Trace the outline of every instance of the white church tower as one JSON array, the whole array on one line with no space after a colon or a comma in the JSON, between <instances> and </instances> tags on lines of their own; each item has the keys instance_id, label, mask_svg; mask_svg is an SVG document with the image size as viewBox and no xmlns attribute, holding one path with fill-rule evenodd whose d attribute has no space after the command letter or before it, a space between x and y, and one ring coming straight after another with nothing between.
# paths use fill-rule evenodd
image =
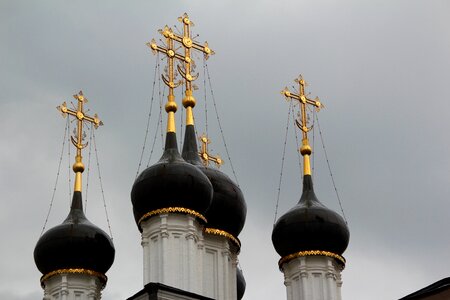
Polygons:
<instances>
[{"instance_id":1,"label":"white church tower","mask_svg":"<svg viewBox=\"0 0 450 300\"><path fill-rule=\"evenodd\" d=\"M243 295L245 284L242 277L238 277L238 256L241 245L238 236L244 226L247 209L243 195L239 187L228 176L217 169L209 166L209 162L213 161L220 167L222 159L209 155L207 147L209 140L204 134L200 139L203 145L199 154L196 140L193 114L192 110L195 105L195 99L187 88L183 104L186 109L186 123L185 136L182 155L185 160L200 169L209 179L213 188L213 195L211 204L206 213L207 222L204 227L203 234L203 253L202 257L203 267L203 294L214 299L222 300L231 299L241 299Z\"/></svg>"},{"instance_id":2,"label":"white church tower","mask_svg":"<svg viewBox=\"0 0 450 300\"><path fill-rule=\"evenodd\" d=\"M169 87L168 101L165 107L168 115L165 149L161 159L155 164L144 170L137 178L132 188L131 197L135 220L142 234L142 244L144 255L144 285L151 283L159 283L193 293L199 294L203 291L202 280L203 226L207 221L205 214L211 203L213 188L207 177L196 167L184 161L178 150L175 129L175 114L177 107L173 94L173 88ZM169 81L173 82L173 73L169 74Z\"/></svg>"},{"instance_id":3,"label":"white church tower","mask_svg":"<svg viewBox=\"0 0 450 300\"><path fill-rule=\"evenodd\" d=\"M192 107L186 106L187 115L188 117L182 154L183 158L188 162L200 169L208 178L212 184L213 190L213 195L211 204L208 209L205 216L208 222L204 224L203 235L203 251L202 255L203 271L203 289L202 294L215 299L241 299L243 291L237 288L238 284L237 268L238 262L238 256L241 245L238 236L244 225L247 210L245 201L242 193L239 187L226 175L215 168L208 166L210 159L215 159L209 155L207 151L206 145L208 141L205 136L201 137L204 143L200 152L203 162L200 160L196 141L194 124L192 116Z\"/></svg>"},{"instance_id":4,"label":"white church tower","mask_svg":"<svg viewBox=\"0 0 450 300\"><path fill-rule=\"evenodd\" d=\"M147 45L154 51L163 53L167 59L167 74L162 79L168 87L168 100L165 107L168 116L165 148L161 159L155 164L146 169L137 177L132 189L131 196L135 220L142 235L144 270L144 289L128 299L204 299L227 300L241 299L245 288L245 282L242 275L237 268L240 243L238 236L244 225L246 213L246 205L241 191L237 185L224 174L215 169L205 166L209 161L206 149L203 154L205 165L200 160L195 133L193 111L196 101L193 95L192 81L197 77L191 74L192 68L191 51L198 51L207 57L213 53L207 43L199 44L191 39L191 21L186 13L178 19L183 25L183 35L175 34L168 26L159 31L165 39L164 47L158 46L154 40ZM174 70L178 61L178 72L183 78L185 93L182 103L186 111L186 126L182 156L178 150L176 134L175 116L178 106L175 101L174 90L177 85ZM179 45L183 49L183 53L175 52Z\"/></svg>"},{"instance_id":5,"label":"white church tower","mask_svg":"<svg viewBox=\"0 0 450 300\"><path fill-rule=\"evenodd\" d=\"M63 223L50 229L41 236L34 250L34 257L36 265L43 275L41 279L41 285L44 290L44 300L101 300L101 290L105 287L107 280L106 273L114 262L115 250L111 238L102 230L91 223L84 214L82 204L82 174L84 167L82 160L81 151L85 146L82 141L83 127L83 122L92 122L95 128L102 124L95 114L93 118L84 114L83 105L86 101L81 91L79 94L74 96L78 101L78 107L76 111L67 108L65 103L57 108L65 115L75 116L77 120L77 136L71 139L77 150L76 161L72 168L75 174L74 192L70 211Z\"/></svg>"},{"instance_id":6,"label":"white church tower","mask_svg":"<svg viewBox=\"0 0 450 300\"><path fill-rule=\"evenodd\" d=\"M341 273L345 265L345 259L341 256L349 244L349 231L345 221L340 215L324 206L317 198L314 192L310 164L310 156L312 152L307 135L308 130L306 112L306 105L311 105L320 110L322 105L317 98L313 100L306 98L304 89L305 82L301 76L298 80L300 90L299 94L293 94L286 89L282 92L288 100L298 100L301 108L301 119L295 123L303 133L302 146L299 151L303 157L304 168L303 181L303 190L299 203L277 220L272 233L272 239L275 249L281 257L279 261L279 268L284 274L284 283L286 287L288 300L341 300L341 288L342 284Z\"/></svg>"}]
</instances>

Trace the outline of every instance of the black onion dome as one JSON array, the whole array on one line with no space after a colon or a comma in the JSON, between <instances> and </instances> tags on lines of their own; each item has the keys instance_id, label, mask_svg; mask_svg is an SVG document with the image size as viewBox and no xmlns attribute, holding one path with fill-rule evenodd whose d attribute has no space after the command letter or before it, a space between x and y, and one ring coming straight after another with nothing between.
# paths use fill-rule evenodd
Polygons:
<instances>
[{"instance_id":1,"label":"black onion dome","mask_svg":"<svg viewBox=\"0 0 450 300\"><path fill-rule=\"evenodd\" d=\"M63 223L48 230L38 241L34 250L34 257L36 265L40 272L45 275L53 271L64 269L84 269L97 272L103 274L107 272L114 262L115 250L111 239L105 232L90 222L83 213L81 192L74 191L71 209L69 214Z\"/></svg>"},{"instance_id":2,"label":"black onion dome","mask_svg":"<svg viewBox=\"0 0 450 300\"><path fill-rule=\"evenodd\" d=\"M349 230L344 220L340 215L324 206L317 198L314 192L311 175L305 175L303 181L303 192L299 203L277 220L272 233L272 241L276 251L282 257L302 251L307 251L318 250L331 252L340 256L346 249L349 242Z\"/></svg>"},{"instance_id":3,"label":"black onion dome","mask_svg":"<svg viewBox=\"0 0 450 300\"><path fill-rule=\"evenodd\" d=\"M194 125L186 125L185 137L182 154L183 158L188 162L198 167L208 178L212 184L214 190L211 205L206 213L206 217L208 221L206 227L223 230L237 238L245 223L247 208L241 189L224 173L216 169L205 167L199 157L195 133Z\"/></svg>"},{"instance_id":4,"label":"black onion dome","mask_svg":"<svg viewBox=\"0 0 450 300\"><path fill-rule=\"evenodd\" d=\"M197 168L183 160L178 151L175 132L168 132L166 136L166 141L164 153L159 161L142 172L137 178L132 188L131 194L134 216L140 230L141 230L139 223L143 217L152 212L166 208L180 208L189 210L204 217L205 214L211 202L212 194L212 187L208 178Z\"/></svg>"},{"instance_id":5,"label":"black onion dome","mask_svg":"<svg viewBox=\"0 0 450 300\"><path fill-rule=\"evenodd\" d=\"M237 267L236 271L237 295L237 299L240 300L242 299L245 292L246 286L246 282L241 269Z\"/></svg>"},{"instance_id":6,"label":"black onion dome","mask_svg":"<svg viewBox=\"0 0 450 300\"><path fill-rule=\"evenodd\" d=\"M245 223L247 208L243 195L240 188L225 174L215 169L209 168L200 168L210 180L214 189L212 204L206 213L206 217L208 221L207 227L223 230L231 234L235 237L239 235L243 228Z\"/></svg>"}]
</instances>

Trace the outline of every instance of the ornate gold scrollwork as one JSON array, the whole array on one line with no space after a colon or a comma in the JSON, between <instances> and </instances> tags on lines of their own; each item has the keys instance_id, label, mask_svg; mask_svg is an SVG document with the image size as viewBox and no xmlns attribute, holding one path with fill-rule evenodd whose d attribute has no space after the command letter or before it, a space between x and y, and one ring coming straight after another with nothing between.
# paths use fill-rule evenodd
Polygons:
<instances>
[{"instance_id":1,"label":"ornate gold scrollwork","mask_svg":"<svg viewBox=\"0 0 450 300\"><path fill-rule=\"evenodd\" d=\"M235 237L231 234L225 231L219 229L211 228L205 228L204 231L205 233L222 236L225 237L230 240L240 249L241 245L240 241Z\"/></svg>"},{"instance_id":2,"label":"ornate gold scrollwork","mask_svg":"<svg viewBox=\"0 0 450 300\"><path fill-rule=\"evenodd\" d=\"M92 270L81 268L71 268L67 269L60 269L52 271L42 276L40 280L42 288L43 286L44 288L44 282L50 278L57 275L68 274L77 274L94 276L99 278L101 283L102 283L102 290L105 286L107 281L107 276L104 274Z\"/></svg>"},{"instance_id":3,"label":"ornate gold scrollwork","mask_svg":"<svg viewBox=\"0 0 450 300\"><path fill-rule=\"evenodd\" d=\"M279 264L280 269L284 263L291 261L291 260L299 257L308 256L323 256L330 257L335 259L344 266L346 262L345 258L337 254L328 251L316 250L310 250L308 251L302 251L298 252L285 256L280 259L278 264Z\"/></svg>"},{"instance_id":4,"label":"ornate gold scrollwork","mask_svg":"<svg viewBox=\"0 0 450 300\"><path fill-rule=\"evenodd\" d=\"M207 219L201 214L191 209L180 207L167 207L169 208L164 208L158 209L148 212L141 217L138 222L139 225L145 220L153 216L161 214L172 213L179 213L191 215L207 223Z\"/></svg>"}]
</instances>

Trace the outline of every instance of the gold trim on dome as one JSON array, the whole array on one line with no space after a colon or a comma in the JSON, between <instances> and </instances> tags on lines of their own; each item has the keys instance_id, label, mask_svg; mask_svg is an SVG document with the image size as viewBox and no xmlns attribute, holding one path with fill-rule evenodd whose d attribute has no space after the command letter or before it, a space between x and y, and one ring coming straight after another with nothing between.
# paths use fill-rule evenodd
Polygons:
<instances>
[{"instance_id":1,"label":"gold trim on dome","mask_svg":"<svg viewBox=\"0 0 450 300\"><path fill-rule=\"evenodd\" d=\"M99 272L87 269L81 268L70 268L68 269L60 269L52 271L42 276L40 280L41 282L41 286L43 287L45 281L52 277L56 275L69 274L77 274L94 276L99 278L102 284L102 290L105 286L107 281L107 276Z\"/></svg>"},{"instance_id":2,"label":"gold trim on dome","mask_svg":"<svg viewBox=\"0 0 450 300\"><path fill-rule=\"evenodd\" d=\"M328 251L316 250L310 250L308 251L302 251L298 252L282 257L279 261L279 266L281 269L282 264L288 262L293 259L300 257L309 256L325 256L333 258L337 260L345 266L346 262L345 258L337 254Z\"/></svg>"},{"instance_id":3,"label":"gold trim on dome","mask_svg":"<svg viewBox=\"0 0 450 300\"><path fill-rule=\"evenodd\" d=\"M225 231L219 229L211 228L205 228L204 231L205 233L222 236L225 237L230 240L238 246L239 249L241 246L241 244L239 240L231 234Z\"/></svg>"},{"instance_id":4,"label":"gold trim on dome","mask_svg":"<svg viewBox=\"0 0 450 300\"><path fill-rule=\"evenodd\" d=\"M150 217L161 214L172 213L181 213L195 216L196 217L207 223L207 219L201 214L191 209L189 209L181 207L167 207L169 208L164 208L158 209L148 212L141 217L138 222L138 226L139 225L145 220Z\"/></svg>"}]
</instances>

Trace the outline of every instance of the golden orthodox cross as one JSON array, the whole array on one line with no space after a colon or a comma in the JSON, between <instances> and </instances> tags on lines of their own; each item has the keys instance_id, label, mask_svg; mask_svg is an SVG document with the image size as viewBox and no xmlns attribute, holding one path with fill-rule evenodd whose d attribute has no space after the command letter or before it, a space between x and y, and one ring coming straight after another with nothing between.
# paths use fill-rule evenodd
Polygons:
<instances>
[{"instance_id":1,"label":"golden orthodox cross","mask_svg":"<svg viewBox=\"0 0 450 300\"><path fill-rule=\"evenodd\" d=\"M86 147L88 143L83 143L84 134L83 129L83 122L88 122L92 124L96 130L98 127L103 125L103 122L99 119L97 113L92 117L85 114L83 107L88 101L83 94L81 90L78 94L72 95L78 102L76 111L68 108L66 102L56 108L62 113L63 117L67 115L75 117L77 119L77 123L76 136L71 136L72 144L76 147L77 151L75 159L75 162L73 166L73 170L76 174L75 182L75 186L74 191L81 191L81 174L84 170L84 164L82 163L82 159L81 150Z\"/></svg>"},{"instance_id":2,"label":"golden orthodox cross","mask_svg":"<svg viewBox=\"0 0 450 300\"><path fill-rule=\"evenodd\" d=\"M195 99L192 92L192 81L196 80L199 75L191 76L192 67L191 48L203 52L206 58L215 53L209 47L207 41L202 45L193 41L191 37L190 26L194 25L186 13L177 19L183 23L183 36L174 33L172 29L167 26L158 32L166 38L167 49L157 45L154 39L149 43L147 43L154 53L161 52L167 55L168 61L168 78L162 77L164 82L169 88L168 102L166 105L166 110L169 114L168 132L175 132L175 120L172 121L173 115L176 111L177 107L173 90L181 84L182 82L174 83L174 60L175 58L184 62L184 70L178 65L177 67L178 71L184 79L186 86L185 96L183 99L183 106L187 109L186 118L186 125L194 125L192 110L196 103ZM181 43L181 44L185 51L184 56L177 53L174 48L174 41Z\"/></svg>"},{"instance_id":3,"label":"golden orthodox cross","mask_svg":"<svg viewBox=\"0 0 450 300\"><path fill-rule=\"evenodd\" d=\"M157 45L154 39L149 43L146 44L151 48L153 53L155 54L159 52L166 54L168 62L168 79L162 74L162 79L169 89L168 101L165 106L166 112L168 113L168 117L167 132L175 132L175 122L174 115L177 110L177 105L175 101L174 88L178 87L182 82L174 83L174 58L183 59L183 57L176 53L174 49L173 42L173 38L174 34L171 28L165 25L164 29L160 29L159 32L161 34L166 38L166 48Z\"/></svg>"},{"instance_id":4,"label":"golden orthodox cross","mask_svg":"<svg viewBox=\"0 0 450 300\"><path fill-rule=\"evenodd\" d=\"M307 118L306 107L308 104L314 106L318 112L322 108L324 108L323 104L320 102L318 96L314 99L309 99L305 94L305 86L307 85L301 74L295 81L299 84L299 93L297 94L290 92L287 87L281 92L286 98L288 100L294 99L300 102L301 110L301 121L296 121L297 126L302 130L303 134L303 139L307 138L307 133L312 128L308 128L307 123Z\"/></svg>"},{"instance_id":5,"label":"golden orthodox cross","mask_svg":"<svg viewBox=\"0 0 450 300\"><path fill-rule=\"evenodd\" d=\"M207 60L209 56L215 54L209 47L207 41L202 45L192 40L191 35L191 27L195 24L190 20L188 15L185 13L177 19L183 24L183 36L172 32L168 37L181 44L184 49L184 56L176 54L176 58L184 62L184 68L177 66L178 71L184 79L185 83L185 96L182 102L183 105L186 109L186 125L194 125L192 109L196 104L196 101L193 95L193 87L192 82L198 78L198 74L194 75L191 74L193 65L194 63L191 56L191 50L196 50L202 52Z\"/></svg>"},{"instance_id":6,"label":"golden orthodox cross","mask_svg":"<svg viewBox=\"0 0 450 300\"><path fill-rule=\"evenodd\" d=\"M297 126L302 132L302 145L300 149L300 152L304 158L304 175L311 175L310 165L309 158L312 152L312 150L309 144L307 133L311 129L307 125L307 119L306 106L311 105L315 107L317 111L324 107L322 103L320 102L318 96L314 99L309 99L305 94L305 89L306 83L301 75L295 80L299 85L299 93L297 94L290 92L287 87L281 92L288 101L293 99L299 101L301 108L300 106L301 116L301 121L295 120Z\"/></svg>"},{"instance_id":7,"label":"golden orthodox cross","mask_svg":"<svg viewBox=\"0 0 450 300\"><path fill-rule=\"evenodd\" d=\"M219 167L223 164L223 160L217 155L218 156L213 156L208 153L208 146L207 146L210 142L210 141L206 135L202 135L200 138L201 143L202 143L200 152L199 153L200 156L203 161L204 166L208 166L210 161L214 162L217 166L218 167Z\"/></svg>"},{"instance_id":8,"label":"golden orthodox cross","mask_svg":"<svg viewBox=\"0 0 450 300\"><path fill-rule=\"evenodd\" d=\"M191 49L197 50L203 53L206 59L211 55L216 54L209 47L207 41L202 45L192 40L191 35L191 31L190 27L195 25L190 19L188 15L185 12L182 16L177 19L183 24L183 36L173 33L172 38L183 46L185 53L184 57L182 59L185 64L183 71L178 65L178 70L185 80L186 86L186 91L192 91L192 82L198 78L198 74L193 76L191 75L192 67Z\"/></svg>"}]
</instances>

